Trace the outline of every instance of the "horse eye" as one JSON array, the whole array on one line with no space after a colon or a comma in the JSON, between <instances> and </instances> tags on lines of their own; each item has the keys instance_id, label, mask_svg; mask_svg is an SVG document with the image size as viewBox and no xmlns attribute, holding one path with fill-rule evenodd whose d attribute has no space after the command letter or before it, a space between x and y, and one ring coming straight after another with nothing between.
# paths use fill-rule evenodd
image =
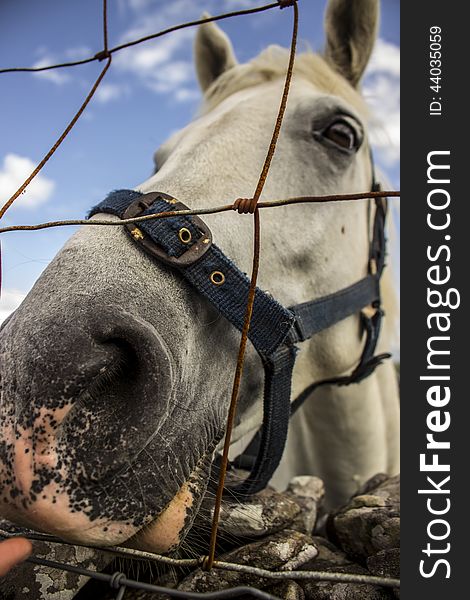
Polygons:
<instances>
[{"instance_id":1,"label":"horse eye","mask_svg":"<svg viewBox=\"0 0 470 600\"><path fill-rule=\"evenodd\" d=\"M323 137L329 140L341 148L351 152L358 149L359 146L358 139L355 129L345 121L341 120L334 122L323 131Z\"/></svg>"}]
</instances>

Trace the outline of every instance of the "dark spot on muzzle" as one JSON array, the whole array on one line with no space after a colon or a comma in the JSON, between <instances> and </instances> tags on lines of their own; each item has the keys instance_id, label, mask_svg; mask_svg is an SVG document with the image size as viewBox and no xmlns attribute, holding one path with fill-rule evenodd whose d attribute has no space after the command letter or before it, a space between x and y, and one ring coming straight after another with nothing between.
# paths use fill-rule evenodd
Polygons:
<instances>
[{"instance_id":1,"label":"dark spot on muzzle","mask_svg":"<svg viewBox=\"0 0 470 600\"><path fill-rule=\"evenodd\" d=\"M166 425L172 426L173 359L163 339L151 325L117 307L85 312L82 304L77 309L54 315L54 319L25 319L18 312L3 329L0 338L2 385L1 419L4 427L12 427L18 439L26 431L36 462L29 501L35 500L52 481L70 496L72 509L103 517L105 497L121 495L121 504L105 510L117 516L133 514L129 505L133 503L151 512L159 512L173 496L189 473L197 458L182 467L183 461L170 460L172 441ZM1 459L12 471L13 445L2 443ZM53 451L58 459L53 466L44 465L42 459ZM171 476L167 473L169 462L175 463ZM19 494L13 483L13 493Z\"/></svg>"}]
</instances>

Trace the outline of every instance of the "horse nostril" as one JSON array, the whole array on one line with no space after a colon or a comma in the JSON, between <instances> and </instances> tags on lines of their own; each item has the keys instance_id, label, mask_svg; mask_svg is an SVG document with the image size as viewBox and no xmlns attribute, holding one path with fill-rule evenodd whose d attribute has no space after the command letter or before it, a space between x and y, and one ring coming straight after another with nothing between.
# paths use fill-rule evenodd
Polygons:
<instances>
[{"instance_id":1,"label":"horse nostril","mask_svg":"<svg viewBox=\"0 0 470 600\"><path fill-rule=\"evenodd\" d=\"M61 448L73 449L73 454L66 459L72 470L76 464L80 466L82 485L87 486L99 481L101 485L111 485L116 477L128 478L133 472L135 459L153 438L170 413L173 384L172 363L166 344L152 326L140 319L116 312L111 319L101 321L93 336L92 351L107 357L82 391L61 432Z\"/></svg>"},{"instance_id":2,"label":"horse nostril","mask_svg":"<svg viewBox=\"0 0 470 600\"><path fill-rule=\"evenodd\" d=\"M112 348L113 361L102 369L102 373L109 377L121 375L124 372L130 374L138 372L139 362L137 349L126 339L118 338L113 337L103 341L103 345Z\"/></svg>"},{"instance_id":3,"label":"horse nostril","mask_svg":"<svg viewBox=\"0 0 470 600\"><path fill-rule=\"evenodd\" d=\"M113 362L106 369L109 375L126 373L126 376L133 378L150 377L153 371L172 380L173 359L165 341L157 330L148 322L136 316L123 311L117 311L112 314L105 313L101 315L100 324L94 334L94 341L100 346L112 349Z\"/></svg>"},{"instance_id":4,"label":"horse nostril","mask_svg":"<svg viewBox=\"0 0 470 600\"><path fill-rule=\"evenodd\" d=\"M102 367L96 375L91 379L86 388L86 391L89 396L99 398L110 388L117 385L117 383L125 377L129 377L131 373L130 361L122 354L121 353L108 364Z\"/></svg>"}]
</instances>

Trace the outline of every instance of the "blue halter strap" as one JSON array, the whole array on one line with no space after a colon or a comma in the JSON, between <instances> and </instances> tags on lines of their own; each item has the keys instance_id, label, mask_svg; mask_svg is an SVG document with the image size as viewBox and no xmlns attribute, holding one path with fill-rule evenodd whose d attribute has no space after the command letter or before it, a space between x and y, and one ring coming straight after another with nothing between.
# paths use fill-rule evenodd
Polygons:
<instances>
[{"instance_id":1,"label":"blue halter strap","mask_svg":"<svg viewBox=\"0 0 470 600\"><path fill-rule=\"evenodd\" d=\"M229 491L245 495L253 494L266 487L282 457L286 441L290 417L319 385L331 384L346 385L358 382L367 377L388 354L374 356L383 312L380 303L380 281L385 259L385 231L386 199L377 197L370 252L368 275L354 284L330 295L287 308L284 307L268 294L257 287L252 318L248 336L262 360L265 374L263 409L263 424L245 451L233 464L248 469L250 473L246 480ZM127 224L125 228L135 243L156 260L172 266L228 320L240 331L242 330L250 281L224 253L212 241L212 235L206 224L199 217L181 215ZM298 350L296 343L307 340L313 335L362 310L370 305L375 309L372 316L361 315L366 335L365 343L359 363L350 375L330 379L312 384L291 403L291 385L293 368ZM90 211L90 217L98 213L110 213L122 219L173 211L188 208L167 194L156 192L145 194L130 190L119 190L112 193Z\"/></svg>"}]
</instances>

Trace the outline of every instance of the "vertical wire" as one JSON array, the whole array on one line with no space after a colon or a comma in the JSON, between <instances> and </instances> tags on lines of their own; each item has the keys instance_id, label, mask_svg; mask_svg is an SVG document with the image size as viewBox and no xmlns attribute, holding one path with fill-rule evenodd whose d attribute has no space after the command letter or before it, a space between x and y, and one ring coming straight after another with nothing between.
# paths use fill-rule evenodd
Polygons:
<instances>
[{"instance_id":1,"label":"vertical wire","mask_svg":"<svg viewBox=\"0 0 470 600\"><path fill-rule=\"evenodd\" d=\"M219 518L227 468L229 447L234 423L243 368L249 329L253 310L259 266L260 248L260 223L259 210L256 205L259 199L267 177L276 146L285 111L293 70L296 48L298 25L298 7L295 0L293 6L294 14L292 39L288 67L281 102L272 137L251 205L251 211L254 215L254 241L252 271L249 292L239 349L227 421L226 431L215 502L208 556L204 563L204 567L207 571L212 568L214 562Z\"/></svg>"},{"instance_id":2,"label":"vertical wire","mask_svg":"<svg viewBox=\"0 0 470 600\"><path fill-rule=\"evenodd\" d=\"M104 57L107 58L107 62L84 101L63 132L51 148L29 176L17 190L2 207L0 210L0 220L6 212L18 197L24 192L26 188L37 175L62 143L82 114L95 93L111 64L112 57L107 48L108 39L107 28L107 1L103 0L103 26L104 48Z\"/></svg>"}]
</instances>

